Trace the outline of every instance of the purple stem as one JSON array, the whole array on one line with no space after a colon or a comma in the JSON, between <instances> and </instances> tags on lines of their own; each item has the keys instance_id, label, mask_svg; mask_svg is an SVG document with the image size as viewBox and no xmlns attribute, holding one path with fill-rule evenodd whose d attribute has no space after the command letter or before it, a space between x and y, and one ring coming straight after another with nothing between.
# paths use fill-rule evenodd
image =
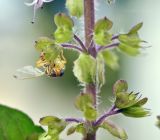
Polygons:
<instances>
[{"instance_id":1,"label":"purple stem","mask_svg":"<svg viewBox=\"0 0 160 140\"><path fill-rule=\"evenodd\" d=\"M69 122L73 122L80 123L84 121L82 119L72 118L66 118L65 121Z\"/></svg>"},{"instance_id":2,"label":"purple stem","mask_svg":"<svg viewBox=\"0 0 160 140\"><path fill-rule=\"evenodd\" d=\"M80 48L74 45L70 44L61 44L62 47L72 49L78 50L78 51L82 52L84 51Z\"/></svg>"},{"instance_id":3,"label":"purple stem","mask_svg":"<svg viewBox=\"0 0 160 140\"><path fill-rule=\"evenodd\" d=\"M117 108L114 106L113 105L111 109L109 109L109 111L101 116L94 124L96 126L100 125L106 118L112 115L113 115L117 114L121 112L121 110L114 110Z\"/></svg>"},{"instance_id":4,"label":"purple stem","mask_svg":"<svg viewBox=\"0 0 160 140\"><path fill-rule=\"evenodd\" d=\"M74 39L79 43L83 50L87 52L87 50L81 39L75 34L74 35Z\"/></svg>"},{"instance_id":5,"label":"purple stem","mask_svg":"<svg viewBox=\"0 0 160 140\"><path fill-rule=\"evenodd\" d=\"M112 38L112 40L117 39L118 39L119 35L114 35Z\"/></svg>"},{"instance_id":6,"label":"purple stem","mask_svg":"<svg viewBox=\"0 0 160 140\"><path fill-rule=\"evenodd\" d=\"M98 52L109 48L113 48L118 46L120 44L118 43L114 43L106 46L101 46L98 48Z\"/></svg>"}]
</instances>

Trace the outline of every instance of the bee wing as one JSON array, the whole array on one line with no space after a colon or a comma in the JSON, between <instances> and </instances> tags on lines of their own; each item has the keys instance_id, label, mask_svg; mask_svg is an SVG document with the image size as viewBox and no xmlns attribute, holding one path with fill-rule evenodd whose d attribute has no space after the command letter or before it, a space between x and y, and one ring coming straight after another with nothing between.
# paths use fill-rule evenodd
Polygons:
<instances>
[{"instance_id":1,"label":"bee wing","mask_svg":"<svg viewBox=\"0 0 160 140\"><path fill-rule=\"evenodd\" d=\"M29 79L39 77L45 74L44 72L37 68L32 66L25 66L21 68L16 70L16 73L12 76L14 76L14 78L22 80L25 79Z\"/></svg>"}]
</instances>

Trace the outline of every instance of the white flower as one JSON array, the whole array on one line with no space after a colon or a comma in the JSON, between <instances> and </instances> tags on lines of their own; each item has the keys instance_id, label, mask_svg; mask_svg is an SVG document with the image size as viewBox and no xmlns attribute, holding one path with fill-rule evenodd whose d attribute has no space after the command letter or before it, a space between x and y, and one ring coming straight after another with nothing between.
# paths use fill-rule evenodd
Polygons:
<instances>
[{"instance_id":1,"label":"white flower","mask_svg":"<svg viewBox=\"0 0 160 140\"><path fill-rule=\"evenodd\" d=\"M36 10L40 8L42 8L43 4L46 3L52 2L54 0L33 0L33 2L29 3L25 3L25 5L29 6L33 6L34 4L34 13L32 21L33 24L35 21Z\"/></svg>"}]
</instances>

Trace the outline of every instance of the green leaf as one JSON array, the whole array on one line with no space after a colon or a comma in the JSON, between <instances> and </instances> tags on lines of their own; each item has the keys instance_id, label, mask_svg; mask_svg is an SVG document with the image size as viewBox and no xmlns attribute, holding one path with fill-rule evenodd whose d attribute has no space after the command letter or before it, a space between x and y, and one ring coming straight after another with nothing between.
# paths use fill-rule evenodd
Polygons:
<instances>
[{"instance_id":1,"label":"green leaf","mask_svg":"<svg viewBox=\"0 0 160 140\"><path fill-rule=\"evenodd\" d=\"M85 120L92 121L96 120L98 114L97 113L96 109L93 107L87 107L84 112L84 117L87 119Z\"/></svg>"},{"instance_id":2,"label":"green leaf","mask_svg":"<svg viewBox=\"0 0 160 140\"><path fill-rule=\"evenodd\" d=\"M89 55L84 54L80 54L78 59L75 61L74 62L74 66L73 70L74 74L80 82L87 84L91 83L95 83L96 77L96 60L92 57Z\"/></svg>"},{"instance_id":3,"label":"green leaf","mask_svg":"<svg viewBox=\"0 0 160 140\"><path fill-rule=\"evenodd\" d=\"M20 111L12 108L7 107L3 105L0 105L0 139L3 140L27 140L25 139L32 140L38 140L37 136L42 133L45 131L40 127L35 125L33 122L27 115ZM36 139L33 139L34 138Z\"/></svg>"},{"instance_id":4,"label":"green leaf","mask_svg":"<svg viewBox=\"0 0 160 140\"><path fill-rule=\"evenodd\" d=\"M113 24L112 21L111 21L107 18L106 17L104 18L99 20L95 23L94 32L94 38L95 42L99 45L104 46L110 43L111 43L111 41L112 35L108 33L108 29L109 30L111 29Z\"/></svg>"},{"instance_id":5,"label":"green leaf","mask_svg":"<svg viewBox=\"0 0 160 140\"><path fill-rule=\"evenodd\" d=\"M83 15L84 7L83 0L66 0L66 6L72 16L77 16L75 17L79 18Z\"/></svg>"},{"instance_id":6,"label":"green leaf","mask_svg":"<svg viewBox=\"0 0 160 140\"><path fill-rule=\"evenodd\" d=\"M123 109L122 108L122 112L125 116L138 118L143 117L149 116L150 115L150 111L146 109L141 107L133 106L134 107L131 107Z\"/></svg>"},{"instance_id":7,"label":"green leaf","mask_svg":"<svg viewBox=\"0 0 160 140\"><path fill-rule=\"evenodd\" d=\"M126 92L128 90L128 86L127 81L123 80L120 80L116 81L116 82L113 86L113 93L115 94L119 92Z\"/></svg>"},{"instance_id":8,"label":"green leaf","mask_svg":"<svg viewBox=\"0 0 160 140\"><path fill-rule=\"evenodd\" d=\"M118 60L118 56L112 51L110 51L106 50L108 51L103 51L102 54L105 62L107 66L114 70L117 70L119 67Z\"/></svg>"},{"instance_id":9,"label":"green leaf","mask_svg":"<svg viewBox=\"0 0 160 140\"><path fill-rule=\"evenodd\" d=\"M94 101L92 96L90 95L92 94L82 94L78 96L77 97L75 103L76 108L82 111L84 111L88 108L93 106Z\"/></svg>"},{"instance_id":10,"label":"green leaf","mask_svg":"<svg viewBox=\"0 0 160 140\"><path fill-rule=\"evenodd\" d=\"M137 33L142 27L143 26L143 22L139 23L133 27L132 28L129 32L128 34L130 35L133 34Z\"/></svg>"},{"instance_id":11,"label":"green leaf","mask_svg":"<svg viewBox=\"0 0 160 140\"><path fill-rule=\"evenodd\" d=\"M121 139L124 140L128 139L128 137L124 129L123 129L116 125L112 122L108 120L104 122L102 122L104 123L100 126L105 129L112 134L112 135Z\"/></svg>"}]
</instances>

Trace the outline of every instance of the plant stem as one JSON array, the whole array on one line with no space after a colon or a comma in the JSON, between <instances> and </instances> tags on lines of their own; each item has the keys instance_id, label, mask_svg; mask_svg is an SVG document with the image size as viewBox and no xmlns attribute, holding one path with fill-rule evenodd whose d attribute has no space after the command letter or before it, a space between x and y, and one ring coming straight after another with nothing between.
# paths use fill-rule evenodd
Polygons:
<instances>
[{"instance_id":1,"label":"plant stem","mask_svg":"<svg viewBox=\"0 0 160 140\"><path fill-rule=\"evenodd\" d=\"M87 136L82 139L84 140L96 140L96 134L89 134L89 133L86 135Z\"/></svg>"},{"instance_id":2,"label":"plant stem","mask_svg":"<svg viewBox=\"0 0 160 140\"><path fill-rule=\"evenodd\" d=\"M92 40L92 36L94 27L95 20L94 5L94 0L84 0L84 16L85 32L85 45L88 49L90 46L90 44Z\"/></svg>"},{"instance_id":3,"label":"plant stem","mask_svg":"<svg viewBox=\"0 0 160 140\"><path fill-rule=\"evenodd\" d=\"M105 46L101 46L98 48L98 52L106 49L113 48L117 47L119 44L120 43L115 43Z\"/></svg>"},{"instance_id":4,"label":"plant stem","mask_svg":"<svg viewBox=\"0 0 160 140\"><path fill-rule=\"evenodd\" d=\"M82 119L72 118L66 118L65 121L68 122L73 122L80 123L84 121Z\"/></svg>"},{"instance_id":5,"label":"plant stem","mask_svg":"<svg viewBox=\"0 0 160 140\"><path fill-rule=\"evenodd\" d=\"M74 49L78 51L83 52L83 50L77 46L70 44L68 44L64 43L66 44L61 44L62 47L70 49Z\"/></svg>"},{"instance_id":6,"label":"plant stem","mask_svg":"<svg viewBox=\"0 0 160 140\"><path fill-rule=\"evenodd\" d=\"M116 109L115 106L112 106L111 110L110 108L108 112L104 114L96 121L94 125L97 126L101 124L106 118L112 115L113 115L117 114L121 112L121 110L114 110Z\"/></svg>"},{"instance_id":7,"label":"plant stem","mask_svg":"<svg viewBox=\"0 0 160 140\"><path fill-rule=\"evenodd\" d=\"M93 32L95 21L95 17L94 4L94 0L84 0L84 17L85 33L85 48L88 48L90 54L91 55L95 58L96 58L96 54L94 50L95 50L95 44L92 42ZM85 93L90 94L93 96L94 100L94 104L95 108L97 107L97 103L96 99L97 95L97 91L96 87L98 87L94 84L89 84L85 86ZM83 140L96 140L96 132L91 132L93 133L87 133L86 136L84 136ZM89 49L90 47L91 49L90 51ZM93 122L90 123L93 124Z\"/></svg>"},{"instance_id":8,"label":"plant stem","mask_svg":"<svg viewBox=\"0 0 160 140\"><path fill-rule=\"evenodd\" d=\"M80 45L85 52L87 52L87 50L81 39L75 34L74 33L74 38Z\"/></svg>"},{"instance_id":9,"label":"plant stem","mask_svg":"<svg viewBox=\"0 0 160 140\"><path fill-rule=\"evenodd\" d=\"M96 96L97 92L96 85L94 84L89 84L85 86L85 91L84 92L88 94L91 94L93 96L94 102L94 106L96 109L97 103L96 99L97 100L96 98L97 94Z\"/></svg>"}]
</instances>

